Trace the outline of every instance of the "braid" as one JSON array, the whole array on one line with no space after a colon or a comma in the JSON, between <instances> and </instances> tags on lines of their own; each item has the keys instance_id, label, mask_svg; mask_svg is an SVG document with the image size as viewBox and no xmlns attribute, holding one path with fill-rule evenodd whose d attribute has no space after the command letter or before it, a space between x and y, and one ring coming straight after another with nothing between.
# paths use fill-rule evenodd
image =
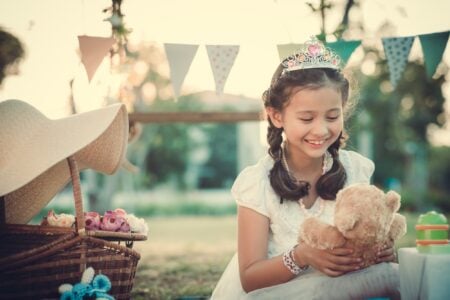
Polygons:
<instances>
[{"instance_id":1,"label":"braid","mask_svg":"<svg viewBox=\"0 0 450 300\"><path fill-rule=\"evenodd\" d=\"M296 200L307 195L311 185L307 182L303 181L296 182L287 171L283 165L282 160L283 155L284 155L282 147L282 128L276 128L269 119L268 139L270 147L269 149L269 153L274 160L274 165L269 174L271 186L273 187L275 191L280 197L280 201L282 204L283 199Z\"/></svg>"},{"instance_id":2,"label":"braid","mask_svg":"<svg viewBox=\"0 0 450 300\"><path fill-rule=\"evenodd\" d=\"M347 138L347 136L344 131L339 137L328 149L333 159L333 165L331 169L325 174L319 178L316 184L317 191L319 196L323 199L328 200L334 200L338 191L344 187L347 177L346 172L344 167L339 159L339 148L344 145Z\"/></svg>"},{"instance_id":3,"label":"braid","mask_svg":"<svg viewBox=\"0 0 450 300\"><path fill-rule=\"evenodd\" d=\"M282 157L282 151L281 147L282 141L282 133L283 129L275 127L269 118L269 124L267 136L267 140L269 144L269 149L268 151L271 157L276 161L280 161Z\"/></svg>"}]
</instances>

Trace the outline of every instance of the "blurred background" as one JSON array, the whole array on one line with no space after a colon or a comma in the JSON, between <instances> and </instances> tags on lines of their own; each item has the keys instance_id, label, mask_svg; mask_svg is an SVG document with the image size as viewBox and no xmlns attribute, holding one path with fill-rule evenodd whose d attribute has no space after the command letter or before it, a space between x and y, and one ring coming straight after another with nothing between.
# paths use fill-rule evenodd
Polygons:
<instances>
[{"instance_id":1,"label":"blurred background","mask_svg":"<svg viewBox=\"0 0 450 300\"><path fill-rule=\"evenodd\" d=\"M58 118L119 102L125 103L130 113L130 141L127 154L128 161L117 174L109 177L85 170L81 175L85 204L88 209L101 212L118 206L147 219L150 229L149 240L136 246L143 255L134 290L136 299L168 299L192 296L207 297L235 249L235 204L229 192L234 179L243 168L254 163L266 153L265 124L263 119L261 95L268 86L273 72L279 62L278 45L301 43L313 34L330 43L340 40L362 41L350 57L346 69L354 83L353 95L359 103L346 126L350 136L347 147L371 158L376 165L373 183L386 190L395 190L402 194L402 212L407 215L411 233L399 246L414 245L414 223L420 213L433 209L450 215L450 93L449 76L450 50L444 47L448 41L450 1L367 0L305 1L283 0L245 1L109 0L99 1L16 0L0 2L0 26L20 39L25 52L0 85L0 101L13 98L29 102L51 118ZM391 37L416 37L405 58L406 64L399 80L393 84L382 39ZM114 37L113 45L101 58L95 72L88 78L77 36ZM217 87L207 50L209 45L234 45L239 49L234 61L230 64L221 90ZM423 50L418 36L447 32L442 55L433 74L427 73ZM168 44L198 46L183 78L175 77L169 61ZM35 221L39 221L49 208L59 212L73 212L70 185L54 199Z\"/></svg>"}]
</instances>

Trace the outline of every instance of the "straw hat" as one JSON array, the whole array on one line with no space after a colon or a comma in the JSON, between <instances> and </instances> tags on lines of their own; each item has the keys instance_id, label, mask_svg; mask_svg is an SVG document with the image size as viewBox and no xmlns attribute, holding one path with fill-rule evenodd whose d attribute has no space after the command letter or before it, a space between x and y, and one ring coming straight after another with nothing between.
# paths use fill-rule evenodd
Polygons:
<instances>
[{"instance_id":1,"label":"straw hat","mask_svg":"<svg viewBox=\"0 0 450 300\"><path fill-rule=\"evenodd\" d=\"M29 222L70 180L70 172L66 158L73 154L80 170L90 168L103 173L112 174L118 169L125 156L128 134L128 115L124 104L116 104L100 109L74 115L61 119L51 120L46 117L34 107L20 100L8 100L0 103L0 214L3 197L6 223L12 223L21 224Z\"/></svg>"}]
</instances>

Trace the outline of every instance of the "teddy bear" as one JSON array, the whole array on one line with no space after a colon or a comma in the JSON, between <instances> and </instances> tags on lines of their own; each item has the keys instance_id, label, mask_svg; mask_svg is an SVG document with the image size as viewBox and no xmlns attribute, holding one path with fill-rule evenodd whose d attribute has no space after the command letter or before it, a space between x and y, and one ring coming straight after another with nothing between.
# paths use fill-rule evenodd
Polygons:
<instances>
[{"instance_id":1,"label":"teddy bear","mask_svg":"<svg viewBox=\"0 0 450 300\"><path fill-rule=\"evenodd\" d=\"M344 188L337 193L334 216L334 225L327 224L316 217L310 217L306 219L300 227L299 236L299 241L318 249L331 249L341 247L351 248L354 249L353 257L362 257L362 268L367 267L376 263L377 255L378 250L386 243L391 243L403 236L406 232L406 221L405 217L396 212L400 209L400 195L394 191L384 192L372 184L358 183Z\"/></svg>"}]
</instances>

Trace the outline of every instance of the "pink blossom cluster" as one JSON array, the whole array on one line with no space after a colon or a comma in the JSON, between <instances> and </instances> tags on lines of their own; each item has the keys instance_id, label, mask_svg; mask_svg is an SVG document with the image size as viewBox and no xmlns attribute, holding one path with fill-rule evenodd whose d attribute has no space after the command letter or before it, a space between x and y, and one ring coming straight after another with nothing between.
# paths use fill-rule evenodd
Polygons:
<instances>
[{"instance_id":1,"label":"pink blossom cluster","mask_svg":"<svg viewBox=\"0 0 450 300\"><path fill-rule=\"evenodd\" d=\"M140 233L146 235L148 234L148 226L144 219L136 217L134 214L128 214L124 209L118 208L117 209L106 211L102 217L99 213L93 211L84 213L85 223L85 228L88 230L100 230L116 232L127 232ZM49 226L68 227L72 227L75 222L75 216L68 214L55 214L52 209L42 221L41 225Z\"/></svg>"},{"instance_id":2,"label":"pink blossom cluster","mask_svg":"<svg viewBox=\"0 0 450 300\"><path fill-rule=\"evenodd\" d=\"M130 232L130 226L127 221L126 216L127 214L125 210L118 208L114 210L109 210L105 212L103 216L101 216L96 212L84 212L85 222L85 226L87 230L100 230L118 232Z\"/></svg>"}]
</instances>

